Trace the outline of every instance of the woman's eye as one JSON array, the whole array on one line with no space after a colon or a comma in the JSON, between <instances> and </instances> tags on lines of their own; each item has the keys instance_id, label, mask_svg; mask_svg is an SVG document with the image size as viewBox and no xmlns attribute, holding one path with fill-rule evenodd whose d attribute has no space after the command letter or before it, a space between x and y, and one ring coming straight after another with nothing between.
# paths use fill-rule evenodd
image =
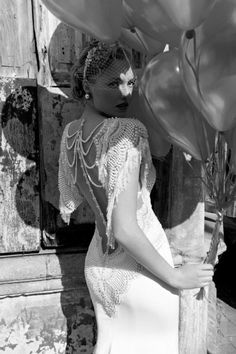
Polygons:
<instances>
[{"instance_id":1,"label":"woman's eye","mask_svg":"<svg viewBox=\"0 0 236 354\"><path fill-rule=\"evenodd\" d=\"M109 87L115 88L119 86L120 85L120 81L116 80L114 81L113 81L109 83L108 84Z\"/></svg>"},{"instance_id":2,"label":"woman's eye","mask_svg":"<svg viewBox=\"0 0 236 354\"><path fill-rule=\"evenodd\" d=\"M136 83L136 78L133 79L128 82L128 85L134 86Z\"/></svg>"},{"instance_id":3,"label":"woman's eye","mask_svg":"<svg viewBox=\"0 0 236 354\"><path fill-rule=\"evenodd\" d=\"M109 83L108 82L108 87L114 88L118 88L119 86L120 85L125 84L119 79L117 80L115 80ZM134 86L136 83L136 78L132 78L134 79L129 80L126 84L129 86Z\"/></svg>"}]
</instances>

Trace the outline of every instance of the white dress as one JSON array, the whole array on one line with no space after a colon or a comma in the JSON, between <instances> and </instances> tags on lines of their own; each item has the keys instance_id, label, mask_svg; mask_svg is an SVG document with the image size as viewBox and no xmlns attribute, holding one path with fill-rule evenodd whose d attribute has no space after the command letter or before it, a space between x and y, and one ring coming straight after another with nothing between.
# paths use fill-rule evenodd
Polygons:
<instances>
[{"instance_id":1,"label":"white dress","mask_svg":"<svg viewBox=\"0 0 236 354\"><path fill-rule=\"evenodd\" d=\"M92 135L91 140L96 150L96 168L99 184L94 182L94 176L85 159L86 153L83 149L82 122L74 133L69 133L70 124L66 126L62 138L59 165L60 208L63 219L68 222L70 213L78 206L85 197L95 212L97 227L86 256L85 265L85 278L93 304L96 317L98 333L94 354L178 354L178 346L179 292L157 278L138 263L115 241L112 231L111 215L116 204L119 193L125 189L128 175L136 165L140 164L140 180L141 188L137 196L140 206L137 212L137 221L139 226L156 249L165 259L169 264L173 266L172 258L167 238L163 229L152 209L150 198L150 193L155 180L155 171L153 166L148 143L148 137L146 129L139 120L128 118L110 118L105 120ZM107 240L107 251L103 252L102 239L98 233L102 228L104 224ZM104 196L106 201L106 209L104 209ZM110 252L116 246L115 251Z\"/></svg>"}]
</instances>

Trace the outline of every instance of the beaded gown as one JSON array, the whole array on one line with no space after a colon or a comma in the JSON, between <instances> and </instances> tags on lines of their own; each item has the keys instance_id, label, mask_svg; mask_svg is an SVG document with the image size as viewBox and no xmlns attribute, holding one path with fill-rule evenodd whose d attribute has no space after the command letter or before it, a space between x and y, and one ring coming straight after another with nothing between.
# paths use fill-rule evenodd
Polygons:
<instances>
[{"instance_id":1,"label":"beaded gown","mask_svg":"<svg viewBox=\"0 0 236 354\"><path fill-rule=\"evenodd\" d=\"M70 123L66 126L62 136L59 166L60 211L65 222L69 222L71 214L85 198L94 212L96 220L96 229L88 250L85 261L85 278L93 304L96 317L98 333L94 354L178 354L178 335L179 295L177 290L172 288L154 276L126 252L115 240L112 230L112 212L116 205L119 193L126 188L127 177L134 167L140 166L140 189L137 196L137 221L139 226L155 248L165 259L173 267L173 262L168 242L164 231L152 209L150 198L150 193L155 180L155 170L153 166L148 141L148 135L145 127L140 121L130 118L108 118L99 124L85 140L83 136L83 123L81 119Z\"/></svg>"}]
</instances>

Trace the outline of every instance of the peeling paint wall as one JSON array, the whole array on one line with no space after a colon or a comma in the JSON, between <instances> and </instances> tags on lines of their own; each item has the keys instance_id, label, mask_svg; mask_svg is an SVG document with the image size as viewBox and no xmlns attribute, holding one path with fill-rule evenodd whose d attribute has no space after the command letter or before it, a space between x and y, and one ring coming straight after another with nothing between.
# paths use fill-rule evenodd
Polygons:
<instances>
[{"instance_id":1,"label":"peeling paint wall","mask_svg":"<svg viewBox=\"0 0 236 354\"><path fill-rule=\"evenodd\" d=\"M0 177L0 252L2 253L35 251L39 249L40 238L39 221L39 162L37 134L36 99L37 94L35 80L26 79L7 78L0 78Z\"/></svg>"},{"instance_id":2,"label":"peeling paint wall","mask_svg":"<svg viewBox=\"0 0 236 354\"><path fill-rule=\"evenodd\" d=\"M38 353L43 354L48 354L81 353L92 354L96 334L94 326L94 315L88 295L84 295L73 297L70 293L70 299L68 299L66 304L61 303L61 294L45 294L42 296L34 296L11 298L0 300L0 353L11 354L34 354Z\"/></svg>"}]
</instances>

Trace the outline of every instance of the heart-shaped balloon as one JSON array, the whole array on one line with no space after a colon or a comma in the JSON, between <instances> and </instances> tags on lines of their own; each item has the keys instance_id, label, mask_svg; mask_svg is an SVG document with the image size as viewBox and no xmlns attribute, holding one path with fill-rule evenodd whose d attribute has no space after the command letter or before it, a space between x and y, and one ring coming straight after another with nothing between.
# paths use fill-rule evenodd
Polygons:
<instances>
[{"instance_id":1,"label":"heart-shaped balloon","mask_svg":"<svg viewBox=\"0 0 236 354\"><path fill-rule=\"evenodd\" d=\"M217 0L158 0L161 5L168 15L176 25L180 28L184 30L192 29L200 25L207 16L213 7Z\"/></svg>"},{"instance_id":2,"label":"heart-shaped balloon","mask_svg":"<svg viewBox=\"0 0 236 354\"><path fill-rule=\"evenodd\" d=\"M177 49L172 51L163 53L158 55L149 62L144 71L140 84L142 89L154 115L156 121L161 125L172 142L194 157L199 160L205 161L213 150L215 131L211 128L191 101L185 90L180 73L178 51Z\"/></svg>"},{"instance_id":3,"label":"heart-shaped balloon","mask_svg":"<svg viewBox=\"0 0 236 354\"><path fill-rule=\"evenodd\" d=\"M236 85L236 0L219 0L215 5L202 25L198 27L195 31L188 32L183 36L181 46L182 55L181 56L181 68L186 90L195 104L201 111L211 126L217 130L222 131L228 130L236 125L236 99L235 99Z\"/></svg>"},{"instance_id":4,"label":"heart-shaped balloon","mask_svg":"<svg viewBox=\"0 0 236 354\"><path fill-rule=\"evenodd\" d=\"M119 40L122 43L137 51L149 56L150 58L164 51L165 44L154 39L141 32L140 30L136 29L132 31L128 29L122 28L121 33Z\"/></svg>"},{"instance_id":5,"label":"heart-shaped balloon","mask_svg":"<svg viewBox=\"0 0 236 354\"><path fill-rule=\"evenodd\" d=\"M43 4L57 17L63 22L104 42L114 42L119 38L121 30L122 18L122 0L51 0L42 0Z\"/></svg>"},{"instance_id":6,"label":"heart-shaped balloon","mask_svg":"<svg viewBox=\"0 0 236 354\"><path fill-rule=\"evenodd\" d=\"M130 29L138 29L149 37L153 37L155 40L163 42L164 44L168 43L172 46L179 46L181 36L181 32L178 28L172 21L156 0L124 0L123 3L123 27Z\"/></svg>"},{"instance_id":7,"label":"heart-shaped balloon","mask_svg":"<svg viewBox=\"0 0 236 354\"><path fill-rule=\"evenodd\" d=\"M156 120L149 105L148 104L141 90L134 90L132 100L127 113L127 116L134 117L140 120L144 124L147 129L149 137L149 141L151 153L154 157L159 158L165 156L170 151L171 143L165 138L166 134L164 130L160 124Z\"/></svg>"}]
</instances>

